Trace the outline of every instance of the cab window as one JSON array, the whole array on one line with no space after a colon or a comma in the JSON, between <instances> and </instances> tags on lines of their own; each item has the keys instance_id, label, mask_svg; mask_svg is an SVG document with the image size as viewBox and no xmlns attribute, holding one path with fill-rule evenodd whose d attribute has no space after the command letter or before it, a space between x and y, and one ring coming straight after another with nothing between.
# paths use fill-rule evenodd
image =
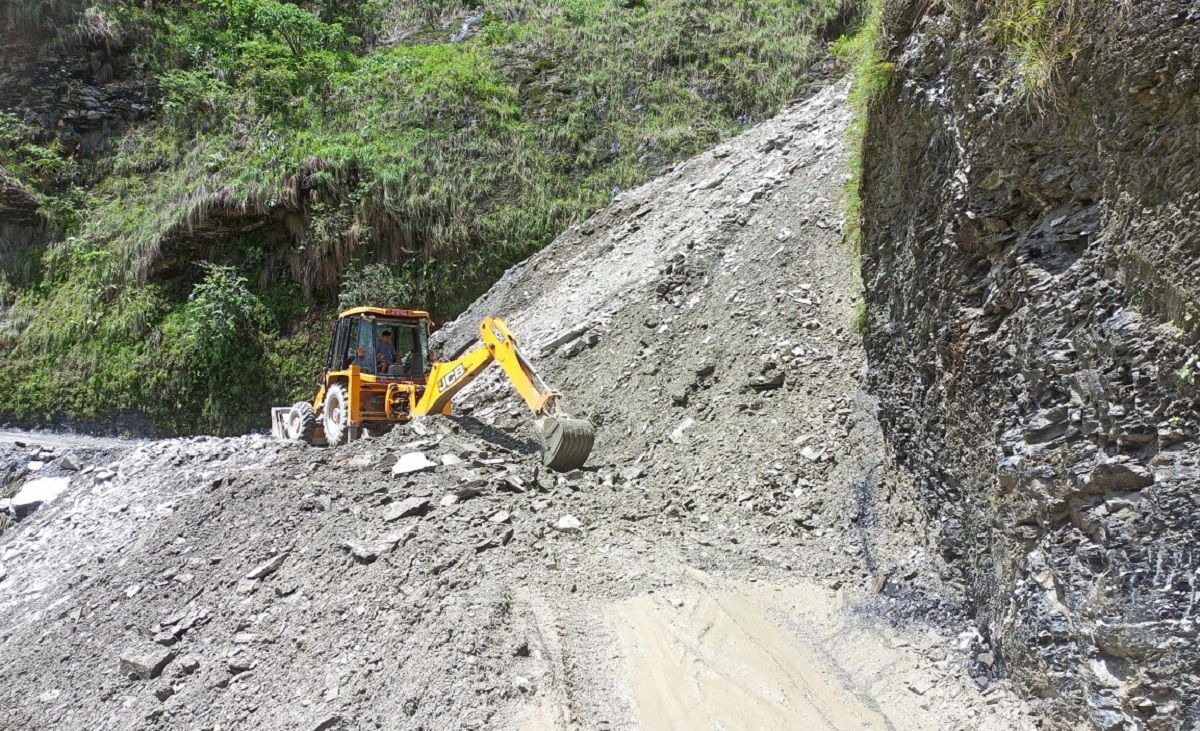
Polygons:
<instances>
[{"instance_id":1,"label":"cab window","mask_svg":"<svg viewBox=\"0 0 1200 731\"><path fill-rule=\"evenodd\" d=\"M371 373L375 372L375 361L374 330L373 323L366 320L357 321L357 347L354 358L354 364Z\"/></svg>"},{"instance_id":2,"label":"cab window","mask_svg":"<svg viewBox=\"0 0 1200 731\"><path fill-rule=\"evenodd\" d=\"M428 374L428 364L426 354L427 334L422 322L403 322L378 320L374 322L376 341L376 354L384 358L378 358L380 373L396 377L421 379ZM383 342L384 333L388 334L391 343L395 350L394 358L389 363L384 351L379 344Z\"/></svg>"}]
</instances>

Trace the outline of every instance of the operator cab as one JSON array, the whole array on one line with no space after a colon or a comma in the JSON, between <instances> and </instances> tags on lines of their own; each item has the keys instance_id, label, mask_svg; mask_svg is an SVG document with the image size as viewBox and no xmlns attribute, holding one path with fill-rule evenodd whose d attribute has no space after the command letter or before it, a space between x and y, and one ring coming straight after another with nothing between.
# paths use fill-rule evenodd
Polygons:
<instances>
[{"instance_id":1,"label":"operator cab","mask_svg":"<svg viewBox=\"0 0 1200 731\"><path fill-rule=\"evenodd\" d=\"M326 365L327 369L335 371L345 370L354 365L360 367L362 375L369 375L385 381L391 380L424 382L429 371L428 340L431 324L428 313L422 311L363 307L342 312L334 328Z\"/></svg>"}]
</instances>

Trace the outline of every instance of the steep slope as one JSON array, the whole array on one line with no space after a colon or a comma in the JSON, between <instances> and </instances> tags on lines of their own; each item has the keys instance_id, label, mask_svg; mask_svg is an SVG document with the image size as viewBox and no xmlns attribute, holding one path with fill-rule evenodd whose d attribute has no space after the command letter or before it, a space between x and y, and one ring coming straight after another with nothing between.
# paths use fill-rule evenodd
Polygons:
<instances>
[{"instance_id":1,"label":"steep slope","mask_svg":"<svg viewBox=\"0 0 1200 731\"><path fill-rule=\"evenodd\" d=\"M882 42L893 77L871 111L863 156L864 268L870 329L866 342L882 421L894 453L917 478L940 553L956 568L1001 664L1032 693L1061 728L1180 729L1200 724L1195 620L1198 525L1200 393L1196 384L1200 211L1197 207L1200 119L1196 60L1200 45L1200 15L1192 2L887 3Z\"/></svg>"},{"instance_id":2,"label":"steep slope","mask_svg":"<svg viewBox=\"0 0 1200 731\"><path fill-rule=\"evenodd\" d=\"M905 486L889 481L870 401L858 391L865 355L848 325L853 312L853 258L839 243L838 192L845 177L845 90L837 85L622 199L511 273L442 337L446 348L469 337L479 312L503 314L548 379L600 426L597 450L588 469L561 476L539 471L523 409L498 377L479 381L455 417L440 417L329 451L253 437L150 442L115 460L105 478L79 478L64 497L0 537L7 579L0 581L0 707L10 729L175 728L352 729L385 728L656 729L727 727L851 729L1032 728L1022 708L991 675L993 662L954 595L942 592ZM419 450L435 465L396 475L397 458Z\"/></svg>"}]
</instances>

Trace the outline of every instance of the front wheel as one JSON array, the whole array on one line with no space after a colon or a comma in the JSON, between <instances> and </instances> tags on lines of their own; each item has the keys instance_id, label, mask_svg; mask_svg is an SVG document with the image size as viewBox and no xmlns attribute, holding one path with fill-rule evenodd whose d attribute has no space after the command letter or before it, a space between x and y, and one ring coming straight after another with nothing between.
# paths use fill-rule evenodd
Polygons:
<instances>
[{"instance_id":1,"label":"front wheel","mask_svg":"<svg viewBox=\"0 0 1200 731\"><path fill-rule=\"evenodd\" d=\"M331 386L327 391L323 406L323 423L326 440L329 446L336 446L345 442L349 431L348 399L345 387L339 384Z\"/></svg>"},{"instance_id":2,"label":"front wheel","mask_svg":"<svg viewBox=\"0 0 1200 731\"><path fill-rule=\"evenodd\" d=\"M316 427L316 416L312 403L302 401L293 405L287 417L286 426L287 439L311 443Z\"/></svg>"}]
</instances>

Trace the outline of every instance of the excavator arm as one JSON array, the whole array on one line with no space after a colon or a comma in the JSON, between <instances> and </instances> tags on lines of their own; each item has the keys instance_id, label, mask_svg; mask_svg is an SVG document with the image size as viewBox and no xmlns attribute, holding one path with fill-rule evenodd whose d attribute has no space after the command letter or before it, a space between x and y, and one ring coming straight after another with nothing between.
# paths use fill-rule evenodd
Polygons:
<instances>
[{"instance_id":1,"label":"excavator arm","mask_svg":"<svg viewBox=\"0 0 1200 731\"><path fill-rule=\"evenodd\" d=\"M572 418L561 412L560 395L545 384L520 351L518 343L501 319L488 317L480 323L480 343L456 359L448 362L435 364L430 373L425 391L412 410L413 415L445 413L453 397L470 383L494 361L500 365L536 417L534 424L542 444L543 463L552 469L565 472L582 466L590 454L594 441L594 429L586 420Z\"/></svg>"}]
</instances>

